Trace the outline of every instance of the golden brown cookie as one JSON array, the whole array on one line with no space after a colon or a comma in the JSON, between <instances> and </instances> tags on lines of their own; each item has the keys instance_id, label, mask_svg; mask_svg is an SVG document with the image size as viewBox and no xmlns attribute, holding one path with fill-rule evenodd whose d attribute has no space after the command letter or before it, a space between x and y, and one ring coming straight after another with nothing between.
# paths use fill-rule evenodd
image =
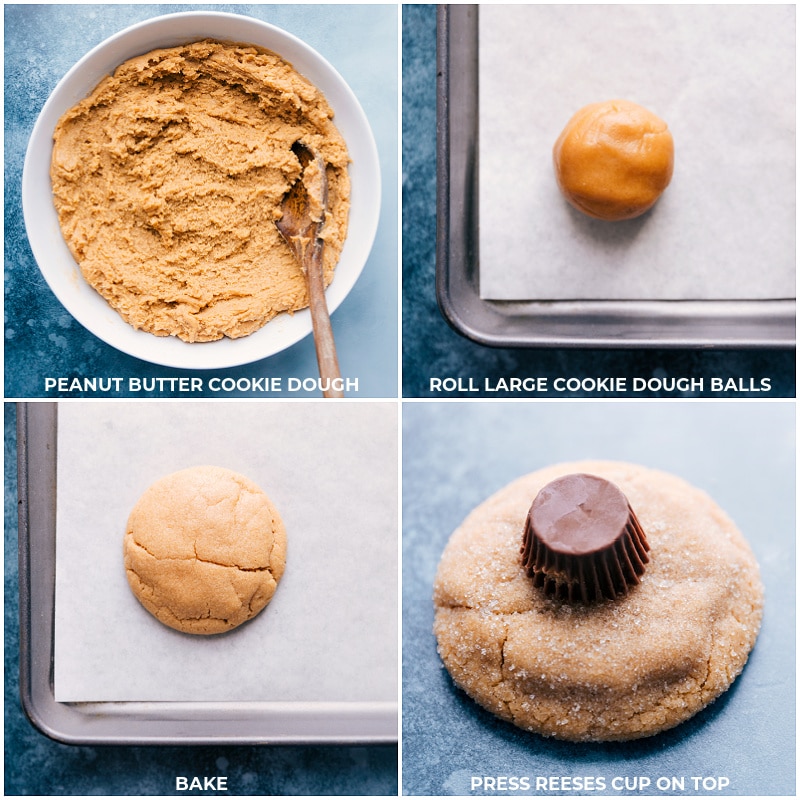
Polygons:
<instances>
[{"instance_id":1,"label":"golden brown cookie","mask_svg":"<svg viewBox=\"0 0 800 800\"><path fill-rule=\"evenodd\" d=\"M454 681L484 708L526 730L573 741L627 740L653 735L685 721L725 691L742 670L759 631L764 593L754 555L735 525L707 495L673 475L626 463L590 461L557 465L520 478L479 505L450 537L439 566L434 586L435 628L439 652ZM649 561L639 583L618 599L587 603L568 601L546 595L526 573L519 550L530 506L541 489L556 478L572 473L586 473L604 478L620 488L634 510L649 542Z\"/></svg>"},{"instance_id":2,"label":"golden brown cookie","mask_svg":"<svg viewBox=\"0 0 800 800\"><path fill-rule=\"evenodd\" d=\"M159 479L144 492L129 516L124 542L124 562L130 587L145 608L166 625L186 633L211 634L227 631L254 617L270 602L283 573L286 556L286 533L278 512L260 488L247 478L228 469L212 466L199 466L175 472Z\"/></svg>"},{"instance_id":3,"label":"golden brown cookie","mask_svg":"<svg viewBox=\"0 0 800 800\"><path fill-rule=\"evenodd\" d=\"M592 217L612 221L638 217L652 207L669 184L673 173L674 151L673 139L665 122L647 109L625 99L585 105L569 121L554 145L553 158L557 182L566 199L577 209Z\"/></svg>"}]
</instances>

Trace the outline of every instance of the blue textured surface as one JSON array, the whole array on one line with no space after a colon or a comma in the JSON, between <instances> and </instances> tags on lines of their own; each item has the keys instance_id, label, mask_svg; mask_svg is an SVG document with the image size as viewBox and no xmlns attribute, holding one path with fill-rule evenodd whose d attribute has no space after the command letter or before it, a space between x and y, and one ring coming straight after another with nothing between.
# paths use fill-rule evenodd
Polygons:
<instances>
[{"instance_id":1,"label":"blue textured surface","mask_svg":"<svg viewBox=\"0 0 800 800\"><path fill-rule=\"evenodd\" d=\"M275 5L5 5L5 397L24 398L60 395L45 393L43 378L83 376L160 377L200 375L244 377L275 376L305 378L318 376L312 336L282 352L254 364L210 373L185 371L152 365L121 353L90 334L61 305L42 278L28 244L21 209L21 176L26 147L34 122L51 91L67 70L95 45L128 25L160 14L197 9L227 11L255 17L287 30L310 44L336 67L358 98L370 122L378 147L382 173L382 204L379 228L372 254L358 282L332 318L342 375L359 379L359 397L397 397L398 260L397 203L398 103L397 47L398 10L395 6ZM170 391L155 391L134 396L174 396ZM95 396L91 393L76 393L68 396ZM224 396L245 396L234 391Z\"/></svg>"},{"instance_id":2,"label":"blue textured surface","mask_svg":"<svg viewBox=\"0 0 800 800\"><path fill-rule=\"evenodd\" d=\"M18 598L15 405L5 403L5 441L5 573L4 577L5 681L5 795L175 795L175 776L228 776L228 795L397 795L397 746L273 746L251 747L219 746L187 747L156 746L148 747L77 747L54 742L37 731L24 716L19 699L19 602Z\"/></svg>"},{"instance_id":3,"label":"blue textured surface","mask_svg":"<svg viewBox=\"0 0 800 800\"><path fill-rule=\"evenodd\" d=\"M436 188L436 6L403 6L403 228L403 397L436 397L429 389L429 377L475 378L482 385L483 378L542 377L657 377L702 376L771 378L772 388L769 397L795 397L795 351L611 350L541 350L493 349L476 344L453 331L439 312L435 295ZM592 396L592 392L557 393L557 396ZM466 392L451 392L448 396L477 396ZM690 392L677 392L668 396L692 396ZM665 392L647 393L643 396L667 396ZM737 396L766 396L747 392Z\"/></svg>"},{"instance_id":4,"label":"blue textured surface","mask_svg":"<svg viewBox=\"0 0 800 800\"><path fill-rule=\"evenodd\" d=\"M651 791L644 794L715 794L692 789L689 777L728 777L731 782L723 795L792 795L795 789L795 403L586 402L571 403L542 401L537 403L405 403L403 417L403 793L411 795L469 795L471 776L605 776L608 791L594 794L637 794L636 790L611 790L612 777L651 777L653 790L659 777L685 777L685 791ZM439 660L433 633L432 587L438 562L448 537L473 508L516 477L551 464L587 458L630 461L676 474L709 493L740 527L758 559L767 593L761 633L746 668L729 691L693 719L653 738L630 743L576 744L546 739L523 731L486 713L455 687Z\"/></svg>"}]
</instances>

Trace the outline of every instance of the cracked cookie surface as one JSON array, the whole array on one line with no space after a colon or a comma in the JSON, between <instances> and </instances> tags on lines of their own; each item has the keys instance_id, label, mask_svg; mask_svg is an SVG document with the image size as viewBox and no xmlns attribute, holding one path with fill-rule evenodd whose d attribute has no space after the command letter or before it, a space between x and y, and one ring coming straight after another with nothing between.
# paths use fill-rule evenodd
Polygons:
<instances>
[{"instance_id":1,"label":"cracked cookie surface","mask_svg":"<svg viewBox=\"0 0 800 800\"><path fill-rule=\"evenodd\" d=\"M484 708L526 730L573 741L624 740L650 736L685 721L725 691L743 669L759 631L764 593L752 551L732 521L706 494L673 475L629 464L590 461L557 465L520 478L479 505L452 535L442 556L434 585L435 631L440 655L454 682ZM559 476L579 472L600 475L620 487L637 514L651 544L651 560L639 586L622 599L589 605L566 603L548 599L535 588L521 566L519 551L526 514L539 489Z\"/></svg>"},{"instance_id":2,"label":"cracked cookie surface","mask_svg":"<svg viewBox=\"0 0 800 800\"><path fill-rule=\"evenodd\" d=\"M183 632L197 634L216 634L232 629L255 616L270 602L284 571L286 555L286 535L283 523L274 505L259 487L249 479L228 469L212 466L198 466L163 476L144 492L129 516L124 541L124 562L130 587L142 605L164 624Z\"/></svg>"}]
</instances>

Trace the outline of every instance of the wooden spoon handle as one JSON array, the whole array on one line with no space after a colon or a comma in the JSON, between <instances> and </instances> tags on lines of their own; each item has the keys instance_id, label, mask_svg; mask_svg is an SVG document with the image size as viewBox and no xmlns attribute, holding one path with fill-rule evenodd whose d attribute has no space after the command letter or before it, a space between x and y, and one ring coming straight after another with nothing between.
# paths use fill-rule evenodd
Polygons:
<instances>
[{"instance_id":1,"label":"wooden spoon handle","mask_svg":"<svg viewBox=\"0 0 800 800\"><path fill-rule=\"evenodd\" d=\"M312 318L312 325L319 371L323 386L323 396L327 398L345 397L341 387L340 373L329 313L326 301L322 265L322 246L314 246L310 255L307 259L307 277L309 297L309 306ZM339 379L334 387L333 379Z\"/></svg>"}]
</instances>

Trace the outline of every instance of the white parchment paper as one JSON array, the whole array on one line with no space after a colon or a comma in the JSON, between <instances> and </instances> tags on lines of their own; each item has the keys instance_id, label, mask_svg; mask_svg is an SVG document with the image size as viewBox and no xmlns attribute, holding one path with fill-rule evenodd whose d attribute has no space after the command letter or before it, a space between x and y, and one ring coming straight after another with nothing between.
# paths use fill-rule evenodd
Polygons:
<instances>
[{"instance_id":1,"label":"white parchment paper","mask_svg":"<svg viewBox=\"0 0 800 800\"><path fill-rule=\"evenodd\" d=\"M485 299L782 299L795 297L795 5L490 5L479 7L479 74L480 294ZM637 102L664 118L672 132L676 147L674 179L653 210L637 220L614 223L592 220L569 206L561 197L553 175L552 146L570 117L584 105L619 97Z\"/></svg>"},{"instance_id":2,"label":"white parchment paper","mask_svg":"<svg viewBox=\"0 0 800 800\"><path fill-rule=\"evenodd\" d=\"M55 624L55 696L57 701L391 701L396 699L397 649L397 416L394 404L321 402L63 403L59 406ZM227 467L250 477L269 495L285 521L288 543L286 571L271 603L256 618L226 634L205 637L182 634L161 624L139 604L126 583L122 547L127 515L143 491L160 475L205 462Z\"/></svg>"}]
</instances>

